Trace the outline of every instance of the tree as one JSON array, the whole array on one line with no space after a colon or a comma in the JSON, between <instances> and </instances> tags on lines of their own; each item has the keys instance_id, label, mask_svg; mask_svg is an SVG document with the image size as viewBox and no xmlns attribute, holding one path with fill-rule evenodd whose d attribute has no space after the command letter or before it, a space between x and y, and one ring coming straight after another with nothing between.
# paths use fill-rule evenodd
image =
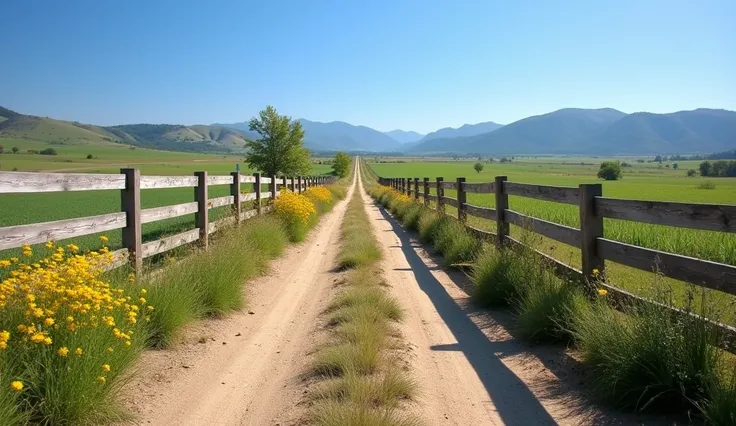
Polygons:
<instances>
[{"instance_id":1,"label":"tree","mask_svg":"<svg viewBox=\"0 0 736 426\"><path fill-rule=\"evenodd\" d=\"M657 155L654 160L654 162L659 162L660 164L663 160L661 155Z\"/></svg>"},{"instance_id":2,"label":"tree","mask_svg":"<svg viewBox=\"0 0 736 426\"><path fill-rule=\"evenodd\" d=\"M484 166L482 163L478 162L474 164L474 170L478 173L479 173L484 170Z\"/></svg>"},{"instance_id":3,"label":"tree","mask_svg":"<svg viewBox=\"0 0 736 426\"><path fill-rule=\"evenodd\" d=\"M342 152L338 152L335 157L332 167L335 175L336 175L342 178L346 177L348 175L351 163L350 156L346 153Z\"/></svg>"},{"instance_id":4,"label":"tree","mask_svg":"<svg viewBox=\"0 0 736 426\"><path fill-rule=\"evenodd\" d=\"M699 166L699 168L701 176L707 177L707 176L711 175L712 170L712 166L710 162L708 161L703 161Z\"/></svg>"},{"instance_id":5,"label":"tree","mask_svg":"<svg viewBox=\"0 0 736 426\"><path fill-rule=\"evenodd\" d=\"M686 174L688 178L689 177L695 177L697 173L698 172L694 169L689 169Z\"/></svg>"},{"instance_id":6,"label":"tree","mask_svg":"<svg viewBox=\"0 0 736 426\"><path fill-rule=\"evenodd\" d=\"M19 152L19 148L17 146L13 146L15 147L12 147L12 151L15 155L16 154Z\"/></svg>"},{"instance_id":7,"label":"tree","mask_svg":"<svg viewBox=\"0 0 736 426\"><path fill-rule=\"evenodd\" d=\"M43 155L57 155L57 153L55 149L51 148L47 148L45 149L40 151L40 154Z\"/></svg>"},{"instance_id":8,"label":"tree","mask_svg":"<svg viewBox=\"0 0 736 426\"><path fill-rule=\"evenodd\" d=\"M600 178L607 180L619 180L622 176L620 163L617 161L608 161L601 163L600 168L597 175L599 179Z\"/></svg>"},{"instance_id":9,"label":"tree","mask_svg":"<svg viewBox=\"0 0 736 426\"><path fill-rule=\"evenodd\" d=\"M679 164L677 163L673 163L672 168L676 170L677 169L679 168Z\"/></svg>"},{"instance_id":10,"label":"tree","mask_svg":"<svg viewBox=\"0 0 736 426\"><path fill-rule=\"evenodd\" d=\"M88 154L86 158L88 159L92 159L93 157L93 155L92 154Z\"/></svg>"},{"instance_id":11,"label":"tree","mask_svg":"<svg viewBox=\"0 0 736 426\"><path fill-rule=\"evenodd\" d=\"M292 121L290 117L279 115L274 107L269 105L259 113L259 117L252 118L249 122L249 129L260 134L260 139L246 141L249 151L246 156L249 166L260 171L268 176L279 175L295 176L308 174L311 168L309 151L303 146L304 132L301 124L297 121Z\"/></svg>"}]
</instances>

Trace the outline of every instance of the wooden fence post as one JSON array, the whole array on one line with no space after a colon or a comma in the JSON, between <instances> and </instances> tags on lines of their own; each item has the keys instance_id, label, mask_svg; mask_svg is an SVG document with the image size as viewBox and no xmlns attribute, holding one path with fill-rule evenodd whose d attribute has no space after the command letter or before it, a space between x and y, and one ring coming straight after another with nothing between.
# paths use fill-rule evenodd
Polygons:
<instances>
[{"instance_id":1,"label":"wooden fence post","mask_svg":"<svg viewBox=\"0 0 736 426\"><path fill-rule=\"evenodd\" d=\"M232 211L235 216L236 223L240 223L241 219L240 217L242 197L240 189L240 172L230 172L233 179L233 183L231 185L230 192L234 199Z\"/></svg>"},{"instance_id":2,"label":"wooden fence post","mask_svg":"<svg viewBox=\"0 0 736 426\"><path fill-rule=\"evenodd\" d=\"M442 187L443 177L437 177L436 179L437 189L436 187L437 201L437 211L444 213L444 205L442 199L444 195L444 188Z\"/></svg>"},{"instance_id":3,"label":"wooden fence post","mask_svg":"<svg viewBox=\"0 0 736 426\"><path fill-rule=\"evenodd\" d=\"M271 179L270 189L271 195L271 200L275 201L277 197L278 184L277 183L277 176L272 174Z\"/></svg>"},{"instance_id":4,"label":"wooden fence post","mask_svg":"<svg viewBox=\"0 0 736 426\"><path fill-rule=\"evenodd\" d=\"M121 190L121 211L126 212L126 227L122 229L122 246L128 250L129 262L137 276L142 272L142 251L141 204L140 181L140 170L125 168L119 171L125 176L125 188Z\"/></svg>"},{"instance_id":5,"label":"wooden fence post","mask_svg":"<svg viewBox=\"0 0 736 426\"><path fill-rule=\"evenodd\" d=\"M425 206L429 207L430 206L429 191L429 180L431 180L427 177L423 177L424 191L424 202Z\"/></svg>"},{"instance_id":6,"label":"wooden fence post","mask_svg":"<svg viewBox=\"0 0 736 426\"><path fill-rule=\"evenodd\" d=\"M414 199L417 200L419 199L419 178L414 178Z\"/></svg>"},{"instance_id":7,"label":"wooden fence post","mask_svg":"<svg viewBox=\"0 0 736 426\"><path fill-rule=\"evenodd\" d=\"M195 226L199 228L200 240L199 238L200 244L204 249L208 249L208 240L209 234L208 230L209 226L208 211L208 196L207 175L206 171L194 172L198 179L198 184L194 189L194 196L198 206L198 210L195 214Z\"/></svg>"},{"instance_id":8,"label":"wooden fence post","mask_svg":"<svg viewBox=\"0 0 736 426\"><path fill-rule=\"evenodd\" d=\"M583 278L589 282L593 282L597 274L593 271L603 272L605 266L603 258L598 255L596 238L603 237L603 217L596 214L595 207L595 197L602 195L602 184L579 184L580 195L579 200L581 238L582 268Z\"/></svg>"},{"instance_id":9,"label":"wooden fence post","mask_svg":"<svg viewBox=\"0 0 736 426\"><path fill-rule=\"evenodd\" d=\"M411 186L412 178L407 178L405 179L406 185L406 189L405 194L408 196L412 195L411 194Z\"/></svg>"},{"instance_id":10,"label":"wooden fence post","mask_svg":"<svg viewBox=\"0 0 736 426\"><path fill-rule=\"evenodd\" d=\"M507 180L507 176L496 176L494 184L496 207L497 227L496 231L497 235L497 244L499 247L503 245L509 233L509 225L505 220L504 210L508 209L508 194L505 193L504 188L504 184Z\"/></svg>"},{"instance_id":11,"label":"wooden fence post","mask_svg":"<svg viewBox=\"0 0 736 426\"><path fill-rule=\"evenodd\" d=\"M461 222L466 223L467 219L466 193L463 187L463 184L467 178L461 177L456 178L457 194L457 201L458 205L457 209L458 213L458 218Z\"/></svg>"},{"instance_id":12,"label":"wooden fence post","mask_svg":"<svg viewBox=\"0 0 736 426\"><path fill-rule=\"evenodd\" d=\"M256 198L255 200L257 212L259 215L262 214L262 201L261 178L261 173L255 173L254 176L255 180L254 189Z\"/></svg>"}]
</instances>

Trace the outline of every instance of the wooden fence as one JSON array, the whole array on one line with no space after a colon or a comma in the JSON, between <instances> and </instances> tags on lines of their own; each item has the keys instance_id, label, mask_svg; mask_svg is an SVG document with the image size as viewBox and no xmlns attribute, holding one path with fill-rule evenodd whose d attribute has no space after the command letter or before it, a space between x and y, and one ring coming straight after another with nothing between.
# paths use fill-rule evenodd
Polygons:
<instances>
[{"instance_id":1,"label":"wooden fence","mask_svg":"<svg viewBox=\"0 0 736 426\"><path fill-rule=\"evenodd\" d=\"M701 204L620 199L603 197L601 184L581 184L578 188L537 185L509 182L505 176L497 176L493 182L469 183L462 177L447 182L442 178L377 178L379 182L430 206L430 202L435 202L437 210L444 213L446 205L457 207L457 219L466 224L468 215L494 221L496 232L489 232L468 226L469 230L481 238L492 239L497 245L522 243L509 236L509 224L515 224L557 241L579 248L581 252L581 271L538 251L534 250L550 262L559 273L584 283L596 280L596 271L604 272L606 260L649 272L658 272L668 277L727 293L736 296L736 266L729 265L632 245L604 238L604 218L609 218L695 229L736 233L736 205ZM513 195L579 206L580 228L574 228L532 217L509 209L508 195ZM602 284L616 301L632 303L651 302L606 283ZM481 207L467 203L467 193L494 194L496 208ZM727 335L724 349L736 351L736 328L710 321ZM447 189L457 190L457 198L446 197L443 192ZM436 195L430 193L430 188L435 188Z\"/></svg>"},{"instance_id":2,"label":"wooden fence","mask_svg":"<svg viewBox=\"0 0 736 426\"><path fill-rule=\"evenodd\" d=\"M271 206L264 206L265 202L278 196L283 186L295 192L301 192L311 187L333 183L335 178L322 176L310 177L264 177L259 174L245 175L236 172L223 176L210 175L205 171L197 172L192 176L141 176L138 169L121 169L121 174L78 174L54 173L0 172L0 193L31 193L96 190L120 190L121 212L40 223L4 227L0 228L0 250L16 248L22 246L83 236L122 228L122 248L114 252L114 259L110 270L129 262L137 274L141 272L144 259L196 241L206 249L209 242L209 236L224 226L234 224L270 210ZM142 224L150 223L182 216L195 214L195 228L190 230L149 242L142 242ZM152 208L141 209L141 190L163 188L193 188L193 202ZM223 206L232 206L232 215L213 222L209 221L208 210ZM208 187L216 185L230 185L230 195L216 198L208 198ZM242 183L253 185L253 193L241 193ZM242 203L252 200L255 209L242 211ZM262 192L262 185L267 185L269 190Z\"/></svg>"}]
</instances>

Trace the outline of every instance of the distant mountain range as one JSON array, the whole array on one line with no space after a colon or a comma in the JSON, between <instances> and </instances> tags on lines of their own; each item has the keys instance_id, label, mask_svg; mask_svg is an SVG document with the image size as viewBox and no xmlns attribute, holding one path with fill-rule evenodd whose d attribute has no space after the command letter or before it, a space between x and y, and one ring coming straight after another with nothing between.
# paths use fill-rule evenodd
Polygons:
<instances>
[{"instance_id":1,"label":"distant mountain range","mask_svg":"<svg viewBox=\"0 0 736 426\"><path fill-rule=\"evenodd\" d=\"M384 133L398 142L404 144L417 142L421 140L425 135L412 131L406 131L397 129Z\"/></svg>"},{"instance_id":2,"label":"distant mountain range","mask_svg":"<svg viewBox=\"0 0 736 426\"><path fill-rule=\"evenodd\" d=\"M298 119L305 131L305 146L313 151L322 152L340 151L374 153L402 153L410 155L457 154L472 155L594 154L599 155L627 154L638 155L707 153L733 149L736 145L736 111L707 109L661 114L643 112L628 114L612 109L578 109L568 108L541 115L525 118L506 125L489 122L464 125L458 128L446 128L424 135L411 131L398 130L384 132L339 121L326 123ZM135 124L104 127L22 114L0 107L0 138L19 138L54 143L121 143L164 150L207 152L245 152L246 139L259 138L259 134L249 131L247 122L204 125Z\"/></svg>"},{"instance_id":3,"label":"distant mountain range","mask_svg":"<svg viewBox=\"0 0 736 426\"><path fill-rule=\"evenodd\" d=\"M613 109L564 109L542 115L525 118L492 131L468 137L453 138L425 139L420 143L410 148L409 152L417 154L442 153L507 155L512 154L637 154L716 152L733 148L736 144L736 112L723 110L703 109L665 114L641 113L627 114Z\"/></svg>"}]
</instances>

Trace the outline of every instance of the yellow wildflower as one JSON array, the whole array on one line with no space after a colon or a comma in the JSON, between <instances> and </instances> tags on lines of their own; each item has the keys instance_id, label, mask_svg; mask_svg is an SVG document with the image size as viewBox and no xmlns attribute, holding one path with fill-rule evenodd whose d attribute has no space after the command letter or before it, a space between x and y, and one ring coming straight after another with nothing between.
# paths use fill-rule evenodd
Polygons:
<instances>
[{"instance_id":1,"label":"yellow wildflower","mask_svg":"<svg viewBox=\"0 0 736 426\"><path fill-rule=\"evenodd\" d=\"M111 369L109 365L108 364L104 364L103 363L102 368L105 372L109 372Z\"/></svg>"},{"instance_id":2,"label":"yellow wildflower","mask_svg":"<svg viewBox=\"0 0 736 426\"><path fill-rule=\"evenodd\" d=\"M11 389L18 392L22 390L24 386L22 382L20 381L15 381L11 382Z\"/></svg>"},{"instance_id":3,"label":"yellow wildflower","mask_svg":"<svg viewBox=\"0 0 736 426\"><path fill-rule=\"evenodd\" d=\"M109 240L107 236L102 235L98 238L100 239L102 243L107 243Z\"/></svg>"},{"instance_id":4,"label":"yellow wildflower","mask_svg":"<svg viewBox=\"0 0 736 426\"><path fill-rule=\"evenodd\" d=\"M82 356L83 354L83 349L79 347L77 349L76 347L75 354L78 356Z\"/></svg>"},{"instance_id":5,"label":"yellow wildflower","mask_svg":"<svg viewBox=\"0 0 736 426\"><path fill-rule=\"evenodd\" d=\"M106 380L104 376L101 376L97 377L96 381L101 384L103 384L107 381Z\"/></svg>"},{"instance_id":6,"label":"yellow wildflower","mask_svg":"<svg viewBox=\"0 0 736 426\"><path fill-rule=\"evenodd\" d=\"M53 248L54 244L54 242L53 241L49 241L45 243L45 247L49 249Z\"/></svg>"},{"instance_id":7,"label":"yellow wildflower","mask_svg":"<svg viewBox=\"0 0 736 426\"><path fill-rule=\"evenodd\" d=\"M108 347L107 350L107 352L112 353L114 351L112 347Z\"/></svg>"},{"instance_id":8,"label":"yellow wildflower","mask_svg":"<svg viewBox=\"0 0 736 426\"><path fill-rule=\"evenodd\" d=\"M608 292L606 289L599 289L598 291L598 295L601 296L606 296Z\"/></svg>"},{"instance_id":9,"label":"yellow wildflower","mask_svg":"<svg viewBox=\"0 0 736 426\"><path fill-rule=\"evenodd\" d=\"M595 277L598 277L600 275L600 271L596 268L595 270L594 268L592 272Z\"/></svg>"},{"instance_id":10,"label":"yellow wildflower","mask_svg":"<svg viewBox=\"0 0 736 426\"><path fill-rule=\"evenodd\" d=\"M62 347L57 350L57 354L60 356L65 357L69 354L69 349L66 347Z\"/></svg>"},{"instance_id":11,"label":"yellow wildflower","mask_svg":"<svg viewBox=\"0 0 736 426\"><path fill-rule=\"evenodd\" d=\"M44 321L44 325L49 326L50 326L54 325L55 321L53 318L46 318Z\"/></svg>"}]
</instances>

